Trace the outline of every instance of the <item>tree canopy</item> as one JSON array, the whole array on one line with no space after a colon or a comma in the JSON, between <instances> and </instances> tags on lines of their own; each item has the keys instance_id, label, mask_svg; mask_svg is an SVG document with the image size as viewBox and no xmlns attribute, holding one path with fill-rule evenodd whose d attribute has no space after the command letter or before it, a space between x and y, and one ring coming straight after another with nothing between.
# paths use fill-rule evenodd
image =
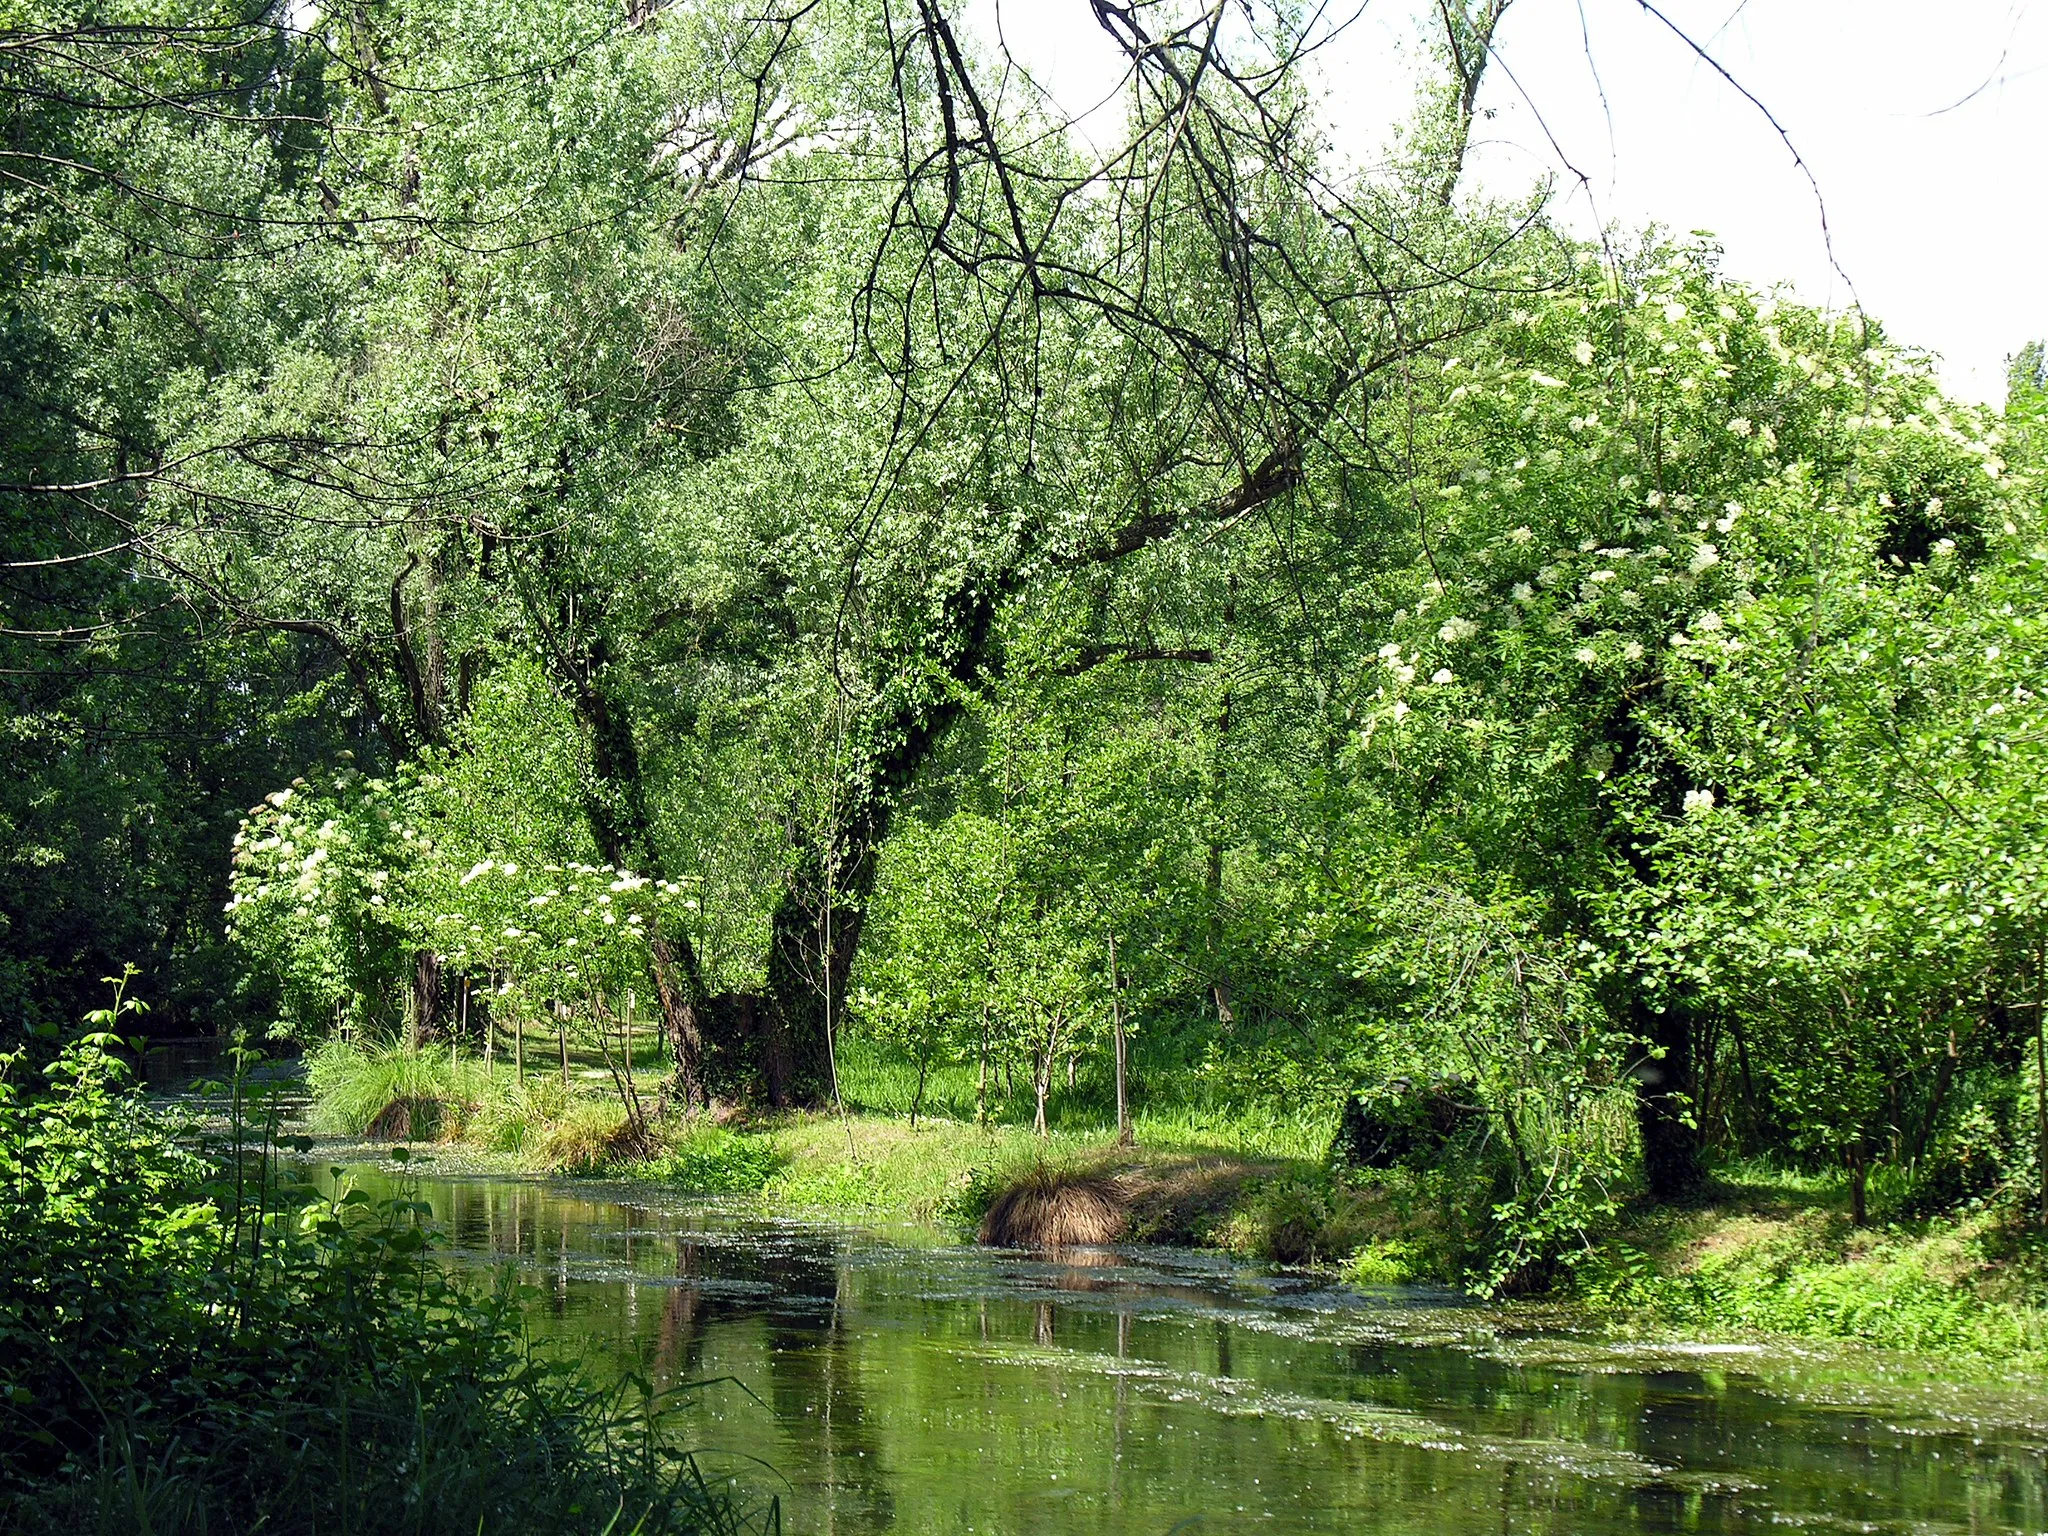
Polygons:
<instances>
[{"instance_id":1,"label":"tree canopy","mask_svg":"<svg viewBox=\"0 0 2048 1536\"><path fill-rule=\"evenodd\" d=\"M409 0L284 10L133 0L88 20L22 0L0 28L0 515L9 772L0 788L0 1025L22 1033L77 1016L96 977L134 960L167 1028L434 1032L479 987L512 1008L654 999L675 1061L670 1105L824 1103L840 1034L869 1033L917 1066L974 1064L984 1106L1021 1091L1042 1126L1065 1071L1128 1026L1174 1038L1183 1070L1270 1103L1336 1106L1361 1085L1455 1078L1498 1125L1509 1268L1641 1187L1679 1199L1717 1152L1761 1149L1850 1169L1919 1164L1988 1124L2014 1178L2037 1178L2042 965L2042 390L2036 349L2002 413L1958 405L1878 323L1730 281L1704 237L1566 235L1541 188L1514 202L1475 195L1460 179L1500 1L1441 7L1415 106L1386 162L1361 170L1333 149L1304 66L1325 34L1290 6L1090 5L1127 67L1118 133L1084 137L945 4Z\"/></svg>"}]
</instances>

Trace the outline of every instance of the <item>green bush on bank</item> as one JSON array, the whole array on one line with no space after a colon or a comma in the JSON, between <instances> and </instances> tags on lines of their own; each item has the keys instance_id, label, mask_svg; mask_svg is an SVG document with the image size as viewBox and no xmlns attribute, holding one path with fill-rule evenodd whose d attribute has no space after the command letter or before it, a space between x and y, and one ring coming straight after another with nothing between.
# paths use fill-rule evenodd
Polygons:
<instances>
[{"instance_id":1,"label":"green bush on bank","mask_svg":"<svg viewBox=\"0 0 2048 1536\"><path fill-rule=\"evenodd\" d=\"M673 1406L630 1386L608 1393L531 1351L521 1334L518 1292L454 1277L433 1258L438 1239L420 1202L279 1185L269 1160L236 1143L211 1155L190 1149L128 1089L112 1036L92 1036L65 1049L37 1078L20 1052L0 1059L0 1525L23 1532L269 1530L434 1533L729 1532L778 1526L774 1504L750 1512L704 1480L674 1439Z\"/></svg>"}]
</instances>

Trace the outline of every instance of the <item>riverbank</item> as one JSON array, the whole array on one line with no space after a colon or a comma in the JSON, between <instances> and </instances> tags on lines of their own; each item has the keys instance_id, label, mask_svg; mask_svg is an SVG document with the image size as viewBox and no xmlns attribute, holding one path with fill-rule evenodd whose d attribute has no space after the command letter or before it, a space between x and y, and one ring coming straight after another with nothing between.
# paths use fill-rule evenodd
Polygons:
<instances>
[{"instance_id":1,"label":"riverbank","mask_svg":"<svg viewBox=\"0 0 2048 1536\"><path fill-rule=\"evenodd\" d=\"M640 1145L621 1135L625 1111L596 1068L577 1062L516 1087L474 1065L423 1052L413 1058L312 1062L315 1128L340 1137L322 1155L374 1154L383 1143L361 1139L366 1127L396 1130L390 1104L409 1103L413 1134L448 1171L608 1177L756 1203L767 1212L875 1224L936 1224L973 1236L1005 1195L1083 1186L1120 1240L1221 1250L1242 1257L1323 1270L1365 1287L1464 1281L1471 1241L1457 1226L1470 1198L1439 1171L1333 1171L1321 1154L1328 1132L1189 1109L1139 1117L1137 1147L1118 1147L1096 1127L1058 1129L1041 1139L1026 1125L874 1112L759 1114L720 1122L656 1120ZM1723 1170L1697 1207L1623 1209L1611 1228L1556 1266L1543 1300L1568 1303L1596 1324L1645 1336L1842 1339L1919 1353L1962 1352L1991 1364L2048 1359L2048 1239L2016 1213L1987 1208L1853 1225L1843 1181L1750 1165ZM989 1236L1029 1238L1014 1224ZM651 1103L659 1084L650 1074L642 1094Z\"/></svg>"},{"instance_id":2,"label":"riverbank","mask_svg":"<svg viewBox=\"0 0 2048 1536\"><path fill-rule=\"evenodd\" d=\"M1457 1280L1432 1267L1431 1215L1417 1207L1412 1188L1345 1180L1305 1160L1247 1156L1213 1145L1117 1147L1101 1138L1068 1134L1040 1139L1019 1128L889 1118L799 1114L673 1133L654 1157L563 1169L454 1140L434 1148L444 1170L595 1175L756 1203L769 1213L875 1224L939 1224L971 1236L997 1200L1026 1181L1107 1180L1126 1212L1122 1240L1222 1250L1237 1256L1319 1268L1366 1287ZM1693 1209L1635 1212L1565 1274L1544 1303L1567 1302L1599 1324L1643 1337L1830 1339L1916 1353L1963 1352L1993 1366L2048 1360L2048 1266L2040 1239L1983 1214L1856 1228L1826 1185L1754 1171L1715 1186L1707 1203Z\"/></svg>"}]
</instances>

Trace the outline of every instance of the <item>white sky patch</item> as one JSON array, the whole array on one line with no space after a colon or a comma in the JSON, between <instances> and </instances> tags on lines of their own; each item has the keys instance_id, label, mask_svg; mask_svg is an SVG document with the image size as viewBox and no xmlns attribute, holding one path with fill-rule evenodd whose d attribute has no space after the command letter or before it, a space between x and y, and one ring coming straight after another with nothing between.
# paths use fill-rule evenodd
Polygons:
<instances>
[{"instance_id":1,"label":"white sky patch","mask_svg":"<svg viewBox=\"0 0 2048 1536\"><path fill-rule=\"evenodd\" d=\"M1944 384L1967 400L2002 401L2007 357L2028 340L2048 335L2048 288L2037 277L2048 239L2048 5L2006 0L1666 0L1658 7L1703 46L1776 116L1818 180L1841 276L1833 269L1813 190L1765 116L1633 0L1515 0L1497 38L1498 59L1481 96L1494 116L1479 126L1467 186L1516 194L1547 173L1559 177L1561 218L1583 235L1605 223L1711 231L1726 247L1729 274L1760 286L1787 280L1805 301L1840 307L1856 296L1896 341L1938 354ZM969 0L970 26L992 45L999 27L1011 53L1054 98L1100 143L1114 139L1120 62L1082 0ZM1342 154L1370 166L1409 105L1419 37L1414 0L1375 2L1320 55L1326 106Z\"/></svg>"}]
</instances>

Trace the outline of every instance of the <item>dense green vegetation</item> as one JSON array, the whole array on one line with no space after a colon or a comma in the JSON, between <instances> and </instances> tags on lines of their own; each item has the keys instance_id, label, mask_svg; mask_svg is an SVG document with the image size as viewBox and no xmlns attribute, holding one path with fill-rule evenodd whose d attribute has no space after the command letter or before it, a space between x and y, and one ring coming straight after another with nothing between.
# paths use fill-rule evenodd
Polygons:
<instances>
[{"instance_id":1,"label":"dense green vegetation","mask_svg":"<svg viewBox=\"0 0 2048 1536\"><path fill-rule=\"evenodd\" d=\"M731 1489L710 1484L680 1447L675 1401L597 1387L525 1344L516 1289L453 1276L435 1260L438 1238L417 1198L374 1201L346 1184L324 1190L284 1178L272 1154L276 1115L238 1074L231 1101L235 1117L214 1151L125 1091L120 1037L102 1028L65 1047L32 1084L19 1051L0 1060L0 1402L0 1508L11 1530L556 1531L728 1532L775 1527L775 1505L749 1510Z\"/></svg>"},{"instance_id":2,"label":"dense green vegetation","mask_svg":"<svg viewBox=\"0 0 2048 1536\"><path fill-rule=\"evenodd\" d=\"M194 1361L273 1342L278 1445L307 1405L473 1384L481 1446L521 1392L591 1479L626 1478L594 1405L542 1394L485 1301L422 1281L410 1231L329 1209L300 1238L276 1208L190 1193L210 1179L61 1044L102 975L133 961L157 1036L263 1037L303 1052L334 1130L471 1137L554 1166L649 1171L718 1190L788 1181L791 1154L701 1123L729 1112L859 1110L1293 1160L1210 1236L1356 1269L1796 1327L1785 1263L1658 1288L1630 1255L1738 1160L1841 1193L1841 1225L1964 1223L1982 1252L1928 1284L2033 1273L2048 1205L2045 388L2038 348L2022 353L2002 411L1959 405L1875 321L1729 281L1703 237L1567 238L1539 190L1502 202L1459 180L1497 3L1440 7L1414 109L1382 165L1350 166L1318 125L1303 24L1287 6L1208 28L1168 5L1094 11L1129 63L1123 136L1109 151L1064 127L930 0L904 6L412 0L274 13L194 0L130 0L87 19L21 0L0 7L0 530L8 773L0 777L0 1008L21 1169L51 1116L105 1163L76 1241L119 1248L140 1309L184 1317ZM406 1307L416 1355L329 1360L290 1329L342 1286ZM114 1490L117 1408L59 1448ZM72 1325L133 1333L66 1313L6 1322L76 1365ZM133 1373L79 1391L142 1414L169 1389ZM223 1243L247 1262L210 1280L194 1253Z\"/></svg>"}]
</instances>

